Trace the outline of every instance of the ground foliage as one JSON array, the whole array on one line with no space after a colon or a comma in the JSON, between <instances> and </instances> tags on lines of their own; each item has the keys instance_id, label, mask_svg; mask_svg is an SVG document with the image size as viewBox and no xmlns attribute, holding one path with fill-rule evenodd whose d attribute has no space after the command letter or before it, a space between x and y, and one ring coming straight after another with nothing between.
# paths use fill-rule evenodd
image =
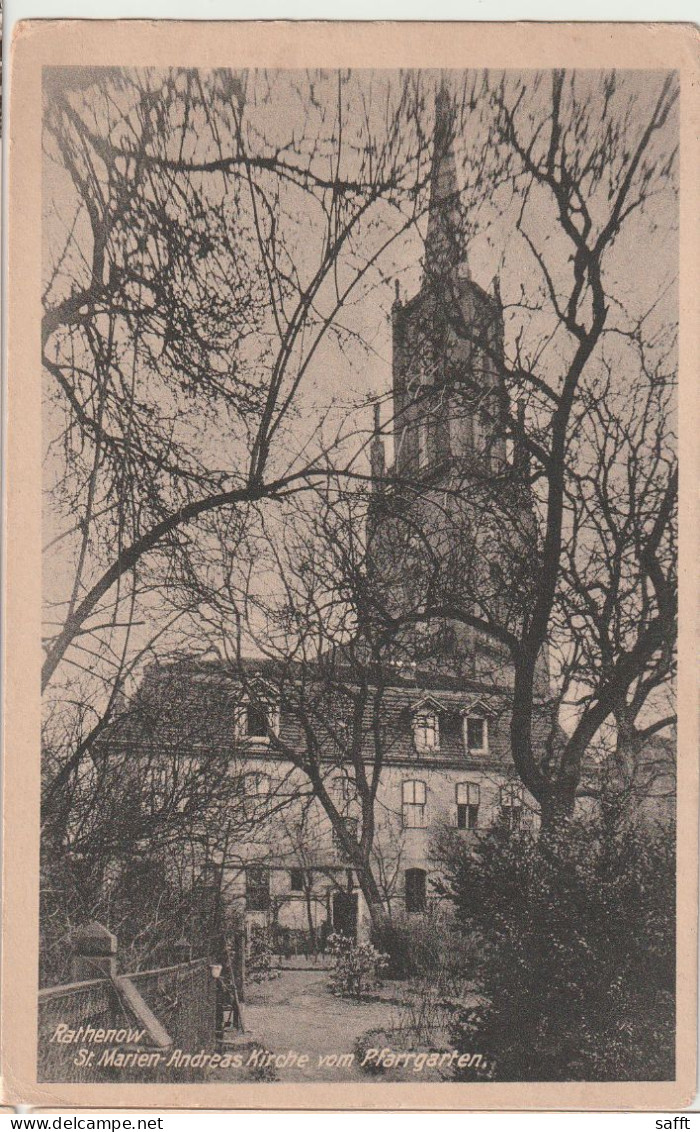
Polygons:
<instances>
[{"instance_id":1,"label":"ground foliage","mask_svg":"<svg viewBox=\"0 0 700 1132\"><path fill-rule=\"evenodd\" d=\"M333 933L327 939L327 953L331 956L332 964L330 972L330 988L334 994L359 1000L378 987L387 968L389 956L378 951L371 943L361 943L339 933Z\"/></svg>"},{"instance_id":2,"label":"ground foliage","mask_svg":"<svg viewBox=\"0 0 700 1132\"><path fill-rule=\"evenodd\" d=\"M487 1005L461 1011L456 1016L454 1039L459 1048L481 1051L494 1062L496 1080L662 1080L674 1078L675 1006L675 884L673 831L632 824L613 805L602 809L600 816L572 819L565 827L538 840L530 833L498 825L471 843L446 834L439 847L446 878L441 890L454 904L460 929L481 934L484 946L478 978Z\"/></svg>"}]
</instances>

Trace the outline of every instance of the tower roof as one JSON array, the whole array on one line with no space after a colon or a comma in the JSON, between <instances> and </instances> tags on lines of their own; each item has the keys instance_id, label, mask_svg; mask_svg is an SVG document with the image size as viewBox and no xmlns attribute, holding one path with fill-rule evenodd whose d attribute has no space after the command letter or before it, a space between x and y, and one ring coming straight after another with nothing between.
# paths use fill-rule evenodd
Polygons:
<instances>
[{"instance_id":1,"label":"tower roof","mask_svg":"<svg viewBox=\"0 0 700 1132\"><path fill-rule=\"evenodd\" d=\"M436 95L435 104L435 121L427 236L425 246L425 271L428 278L441 278L453 272L459 267L462 275L469 276L466 254L463 247L463 220L460 204L454 147L455 123L454 109L448 92L443 81Z\"/></svg>"}]
</instances>

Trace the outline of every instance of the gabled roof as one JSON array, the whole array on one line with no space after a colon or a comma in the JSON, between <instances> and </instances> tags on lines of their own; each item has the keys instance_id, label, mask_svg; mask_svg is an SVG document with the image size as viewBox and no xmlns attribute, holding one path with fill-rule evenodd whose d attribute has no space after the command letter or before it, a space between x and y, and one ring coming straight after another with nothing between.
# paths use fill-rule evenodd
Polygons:
<instances>
[{"instance_id":1,"label":"gabled roof","mask_svg":"<svg viewBox=\"0 0 700 1132\"><path fill-rule=\"evenodd\" d=\"M485 697L469 698L461 710L460 715L467 716L482 715L486 717L492 717L497 714L493 705Z\"/></svg>"},{"instance_id":2,"label":"gabled roof","mask_svg":"<svg viewBox=\"0 0 700 1132\"><path fill-rule=\"evenodd\" d=\"M421 699L411 706L411 711L413 715L428 710L433 710L437 712L443 712L447 710L444 704L428 693L421 698Z\"/></svg>"},{"instance_id":3,"label":"gabled roof","mask_svg":"<svg viewBox=\"0 0 700 1132\"><path fill-rule=\"evenodd\" d=\"M267 704L278 703L280 698L280 692L273 684L259 676L256 676L245 682L247 683L238 691L238 698L240 703L244 704L260 702Z\"/></svg>"}]
</instances>

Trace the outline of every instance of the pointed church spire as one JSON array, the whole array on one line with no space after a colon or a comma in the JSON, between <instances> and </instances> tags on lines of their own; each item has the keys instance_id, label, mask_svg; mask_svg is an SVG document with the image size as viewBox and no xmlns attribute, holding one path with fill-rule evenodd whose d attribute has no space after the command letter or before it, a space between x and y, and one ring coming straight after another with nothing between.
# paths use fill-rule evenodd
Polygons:
<instances>
[{"instance_id":1,"label":"pointed church spire","mask_svg":"<svg viewBox=\"0 0 700 1132\"><path fill-rule=\"evenodd\" d=\"M460 275L469 277L466 254L463 250L463 227L454 150L455 120L451 99L443 80L436 95L435 104L435 122L428 222L425 250L425 268L427 277L437 279L460 269Z\"/></svg>"}]
</instances>

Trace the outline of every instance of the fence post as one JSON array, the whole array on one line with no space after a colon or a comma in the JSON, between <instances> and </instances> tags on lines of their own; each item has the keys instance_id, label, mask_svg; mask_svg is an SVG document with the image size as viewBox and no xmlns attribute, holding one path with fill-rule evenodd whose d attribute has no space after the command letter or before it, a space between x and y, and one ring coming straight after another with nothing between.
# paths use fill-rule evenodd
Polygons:
<instances>
[{"instance_id":1,"label":"fence post","mask_svg":"<svg viewBox=\"0 0 700 1132\"><path fill-rule=\"evenodd\" d=\"M117 937L101 924L93 922L76 929L71 933L71 947L72 951L71 970L72 980L76 982L85 981L101 978L115 978L116 972Z\"/></svg>"}]
</instances>

